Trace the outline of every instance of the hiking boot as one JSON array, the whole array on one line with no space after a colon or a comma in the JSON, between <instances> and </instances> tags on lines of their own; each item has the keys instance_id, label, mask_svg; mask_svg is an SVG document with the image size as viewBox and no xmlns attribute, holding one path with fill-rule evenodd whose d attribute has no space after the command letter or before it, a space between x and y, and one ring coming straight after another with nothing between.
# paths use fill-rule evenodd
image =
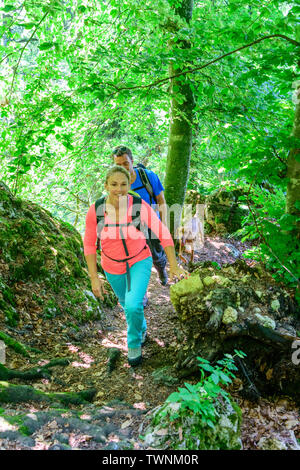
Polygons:
<instances>
[{"instance_id":1,"label":"hiking boot","mask_svg":"<svg viewBox=\"0 0 300 470\"><path fill-rule=\"evenodd\" d=\"M142 360L141 346L137 348L128 348L128 363L133 367L134 367L140 364Z\"/></svg>"},{"instance_id":2,"label":"hiking boot","mask_svg":"<svg viewBox=\"0 0 300 470\"><path fill-rule=\"evenodd\" d=\"M145 309L148 305L149 303L149 300L147 296L147 293L146 293L143 299L143 306Z\"/></svg>"},{"instance_id":3,"label":"hiking boot","mask_svg":"<svg viewBox=\"0 0 300 470\"><path fill-rule=\"evenodd\" d=\"M168 276L166 268L160 269L162 268L158 269L158 272L161 284L165 287L168 282Z\"/></svg>"},{"instance_id":4,"label":"hiking boot","mask_svg":"<svg viewBox=\"0 0 300 470\"><path fill-rule=\"evenodd\" d=\"M147 333L145 330L142 334L142 339L141 346L144 346L145 343L147 338Z\"/></svg>"}]
</instances>

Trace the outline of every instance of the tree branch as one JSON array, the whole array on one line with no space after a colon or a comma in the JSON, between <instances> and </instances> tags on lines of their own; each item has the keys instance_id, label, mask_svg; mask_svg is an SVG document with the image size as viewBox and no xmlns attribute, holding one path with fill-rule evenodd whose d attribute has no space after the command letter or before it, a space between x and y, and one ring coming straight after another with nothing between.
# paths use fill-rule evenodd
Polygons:
<instances>
[{"instance_id":1,"label":"tree branch","mask_svg":"<svg viewBox=\"0 0 300 470\"><path fill-rule=\"evenodd\" d=\"M128 90L142 88L148 88L156 86L183 75L185 75L193 73L203 69L219 61L228 56L259 43L267 39L276 38L281 38L286 40L296 46L300 46L300 42L294 40L284 35L280 34L275 34L273 35L266 36L250 43L240 47L221 56L217 58L212 60L205 64L192 69L186 70L165 78L156 81L151 84L147 85L138 85L131 87L125 87L119 88L113 85L117 90L119 92L123 90Z\"/></svg>"},{"instance_id":2,"label":"tree branch","mask_svg":"<svg viewBox=\"0 0 300 470\"><path fill-rule=\"evenodd\" d=\"M14 71L11 87L10 91L9 96L10 97L13 90L13 87L16 75L21 59L26 48L29 43L33 37L39 27L44 20L47 16L49 13L49 9L44 15L40 21L37 25L29 38L26 42L24 46L21 51L16 67Z\"/></svg>"}]
</instances>

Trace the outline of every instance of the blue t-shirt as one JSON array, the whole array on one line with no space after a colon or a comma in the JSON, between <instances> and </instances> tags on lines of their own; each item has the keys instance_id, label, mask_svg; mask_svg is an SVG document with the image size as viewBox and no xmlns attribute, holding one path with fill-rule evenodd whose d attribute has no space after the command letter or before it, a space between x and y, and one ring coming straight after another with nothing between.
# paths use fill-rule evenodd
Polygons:
<instances>
[{"instance_id":1,"label":"blue t-shirt","mask_svg":"<svg viewBox=\"0 0 300 470\"><path fill-rule=\"evenodd\" d=\"M137 168L135 168L136 178L136 179L131 185L131 189L140 195L142 199L146 201L149 205L155 205L155 201L153 199L151 202L151 198L146 188L145 187L141 188L139 187L143 186L143 182L142 182L139 174ZM155 173L150 170L147 169L145 170L148 176L150 183L152 187L154 196L156 196L160 194L164 189L161 182L159 178ZM136 188L140 188L141 189L136 189Z\"/></svg>"}]
</instances>

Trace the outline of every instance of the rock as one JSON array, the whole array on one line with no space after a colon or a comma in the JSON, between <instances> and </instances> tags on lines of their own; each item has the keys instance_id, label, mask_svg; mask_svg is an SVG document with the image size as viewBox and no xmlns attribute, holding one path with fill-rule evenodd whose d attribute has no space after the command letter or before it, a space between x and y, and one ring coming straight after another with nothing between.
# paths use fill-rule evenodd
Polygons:
<instances>
[{"instance_id":1,"label":"rock","mask_svg":"<svg viewBox=\"0 0 300 470\"><path fill-rule=\"evenodd\" d=\"M238 258L240 255L240 254L239 250L235 248L232 244L225 244L225 248L226 246L230 251L232 255L234 258Z\"/></svg>"},{"instance_id":2,"label":"rock","mask_svg":"<svg viewBox=\"0 0 300 470\"><path fill-rule=\"evenodd\" d=\"M153 379L154 383L164 385L171 386L177 383L178 383L178 378L172 375L173 371L171 367L167 366L163 367L155 370L152 374Z\"/></svg>"},{"instance_id":3,"label":"rock","mask_svg":"<svg viewBox=\"0 0 300 470\"><path fill-rule=\"evenodd\" d=\"M55 434L54 433L53 438L63 444L68 444L69 442L69 438L68 434L64 433L61 433L59 432Z\"/></svg>"},{"instance_id":4,"label":"rock","mask_svg":"<svg viewBox=\"0 0 300 470\"><path fill-rule=\"evenodd\" d=\"M206 277L202 279L202 281L204 285L204 286L209 287L215 284L216 280L214 278L207 276Z\"/></svg>"},{"instance_id":5,"label":"rock","mask_svg":"<svg viewBox=\"0 0 300 470\"><path fill-rule=\"evenodd\" d=\"M278 312L278 311L280 307L280 302L276 299L277 300L273 300L271 303L271 307L274 311Z\"/></svg>"},{"instance_id":6,"label":"rock","mask_svg":"<svg viewBox=\"0 0 300 470\"><path fill-rule=\"evenodd\" d=\"M24 419L22 426L26 429L26 433L27 433L30 435L37 431L42 425L43 424L39 421L38 420L37 416L36 419L32 419L27 417L28 418Z\"/></svg>"},{"instance_id":7,"label":"rock","mask_svg":"<svg viewBox=\"0 0 300 470\"><path fill-rule=\"evenodd\" d=\"M180 403L166 402L161 406L154 409L151 414L151 421L145 430L144 439L145 445L155 449L186 450L238 450L242 449L242 445L240 437L241 412L238 406L232 402L230 403L217 401L215 404L217 412L216 416L216 420L211 427L203 420L200 413L190 412L186 409L181 409ZM177 419L171 419L170 416L176 415Z\"/></svg>"},{"instance_id":8,"label":"rock","mask_svg":"<svg viewBox=\"0 0 300 470\"><path fill-rule=\"evenodd\" d=\"M0 432L0 439L7 439L11 441L17 442L27 447L34 447L35 445L35 440L30 437L26 436L24 436L20 433L17 431L6 431L4 432Z\"/></svg>"},{"instance_id":9,"label":"rock","mask_svg":"<svg viewBox=\"0 0 300 470\"><path fill-rule=\"evenodd\" d=\"M71 311L74 318L80 321L98 319L103 315L99 309L99 304L104 305L98 300L93 299L91 295L87 294L90 282L85 263L81 234L71 225L55 218L51 213L34 203L16 198L11 194L6 185L0 182L0 211L1 227L0 236L1 258L7 268L1 276L0 283L0 308L9 327L16 327L20 319L25 323L31 324L32 312L42 309L38 316L46 319L55 317L59 315L69 315ZM104 298L104 304L108 306L116 305L116 298L108 284L108 291ZM19 281L23 282L26 295L26 301L19 304L17 300L21 301L18 285ZM42 288L46 288L47 296L41 293ZM65 302L59 302L63 297Z\"/></svg>"},{"instance_id":10,"label":"rock","mask_svg":"<svg viewBox=\"0 0 300 470\"><path fill-rule=\"evenodd\" d=\"M261 450L287 450L287 448L286 444L279 439L275 437L262 437L259 441L257 445L257 447Z\"/></svg>"},{"instance_id":11,"label":"rock","mask_svg":"<svg viewBox=\"0 0 300 470\"><path fill-rule=\"evenodd\" d=\"M213 278L214 282L221 286L229 286L231 283L230 279L229 279L224 276L218 275L213 276Z\"/></svg>"},{"instance_id":12,"label":"rock","mask_svg":"<svg viewBox=\"0 0 300 470\"><path fill-rule=\"evenodd\" d=\"M120 448L118 444L119 443L117 443L113 441L109 441L106 446L101 449L104 450L120 450Z\"/></svg>"},{"instance_id":13,"label":"rock","mask_svg":"<svg viewBox=\"0 0 300 470\"><path fill-rule=\"evenodd\" d=\"M255 292L258 298L261 299L263 295L263 292L256 290Z\"/></svg>"},{"instance_id":14,"label":"rock","mask_svg":"<svg viewBox=\"0 0 300 470\"><path fill-rule=\"evenodd\" d=\"M258 320L261 325L267 328L275 329L276 327L276 323L273 319L269 317L264 315L260 315L259 313L256 313L255 316Z\"/></svg>"},{"instance_id":15,"label":"rock","mask_svg":"<svg viewBox=\"0 0 300 470\"><path fill-rule=\"evenodd\" d=\"M47 449L50 450L51 452L51 450L55 451L60 450L72 450L72 449L69 445L61 444L55 444L51 446Z\"/></svg>"},{"instance_id":16,"label":"rock","mask_svg":"<svg viewBox=\"0 0 300 470\"><path fill-rule=\"evenodd\" d=\"M224 324L229 324L237 321L238 315L238 311L231 307L227 307L224 312L223 316L222 321Z\"/></svg>"},{"instance_id":17,"label":"rock","mask_svg":"<svg viewBox=\"0 0 300 470\"><path fill-rule=\"evenodd\" d=\"M170 297L173 304L176 305L180 304L181 298L182 296L186 296L190 298L199 294L203 289L203 284L200 278L199 274L193 274L189 278L181 280L181 281L175 284L171 285L170 292Z\"/></svg>"}]
</instances>

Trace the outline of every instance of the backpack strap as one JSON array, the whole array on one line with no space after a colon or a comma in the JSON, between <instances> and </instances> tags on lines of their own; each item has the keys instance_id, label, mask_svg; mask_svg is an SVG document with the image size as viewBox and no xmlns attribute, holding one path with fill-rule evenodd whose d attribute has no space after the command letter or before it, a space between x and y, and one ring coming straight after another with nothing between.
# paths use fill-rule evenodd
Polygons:
<instances>
[{"instance_id":1,"label":"backpack strap","mask_svg":"<svg viewBox=\"0 0 300 470\"><path fill-rule=\"evenodd\" d=\"M103 196L102 197L98 199L95 203L95 209L97 221L97 239L96 246L97 250L100 250L100 241L101 233L104 227L105 222L104 221L104 215L105 217L104 211L106 198L107 197Z\"/></svg>"},{"instance_id":2,"label":"backpack strap","mask_svg":"<svg viewBox=\"0 0 300 470\"><path fill-rule=\"evenodd\" d=\"M136 190L144 187L147 191L150 197L150 204L153 200L157 205L157 201L155 196L154 195L153 189L148 176L147 172L144 168L138 167L140 168L136 168L142 182L143 186L136 188Z\"/></svg>"},{"instance_id":3,"label":"backpack strap","mask_svg":"<svg viewBox=\"0 0 300 470\"><path fill-rule=\"evenodd\" d=\"M105 225L105 206L106 198L104 195L95 202L95 209L97 221L97 241L96 246L99 251L100 249L100 243L101 233ZM137 230L141 231L145 234L141 227L141 210L142 198L135 192L130 190L129 193L133 199L133 206L132 221L125 225L134 225ZM122 243L126 241L122 239ZM126 247L125 253L127 249Z\"/></svg>"},{"instance_id":4,"label":"backpack strap","mask_svg":"<svg viewBox=\"0 0 300 470\"><path fill-rule=\"evenodd\" d=\"M141 210L142 198L137 194L132 192L133 203L132 220L131 224L133 224L136 228L137 230L141 231Z\"/></svg>"}]
</instances>

